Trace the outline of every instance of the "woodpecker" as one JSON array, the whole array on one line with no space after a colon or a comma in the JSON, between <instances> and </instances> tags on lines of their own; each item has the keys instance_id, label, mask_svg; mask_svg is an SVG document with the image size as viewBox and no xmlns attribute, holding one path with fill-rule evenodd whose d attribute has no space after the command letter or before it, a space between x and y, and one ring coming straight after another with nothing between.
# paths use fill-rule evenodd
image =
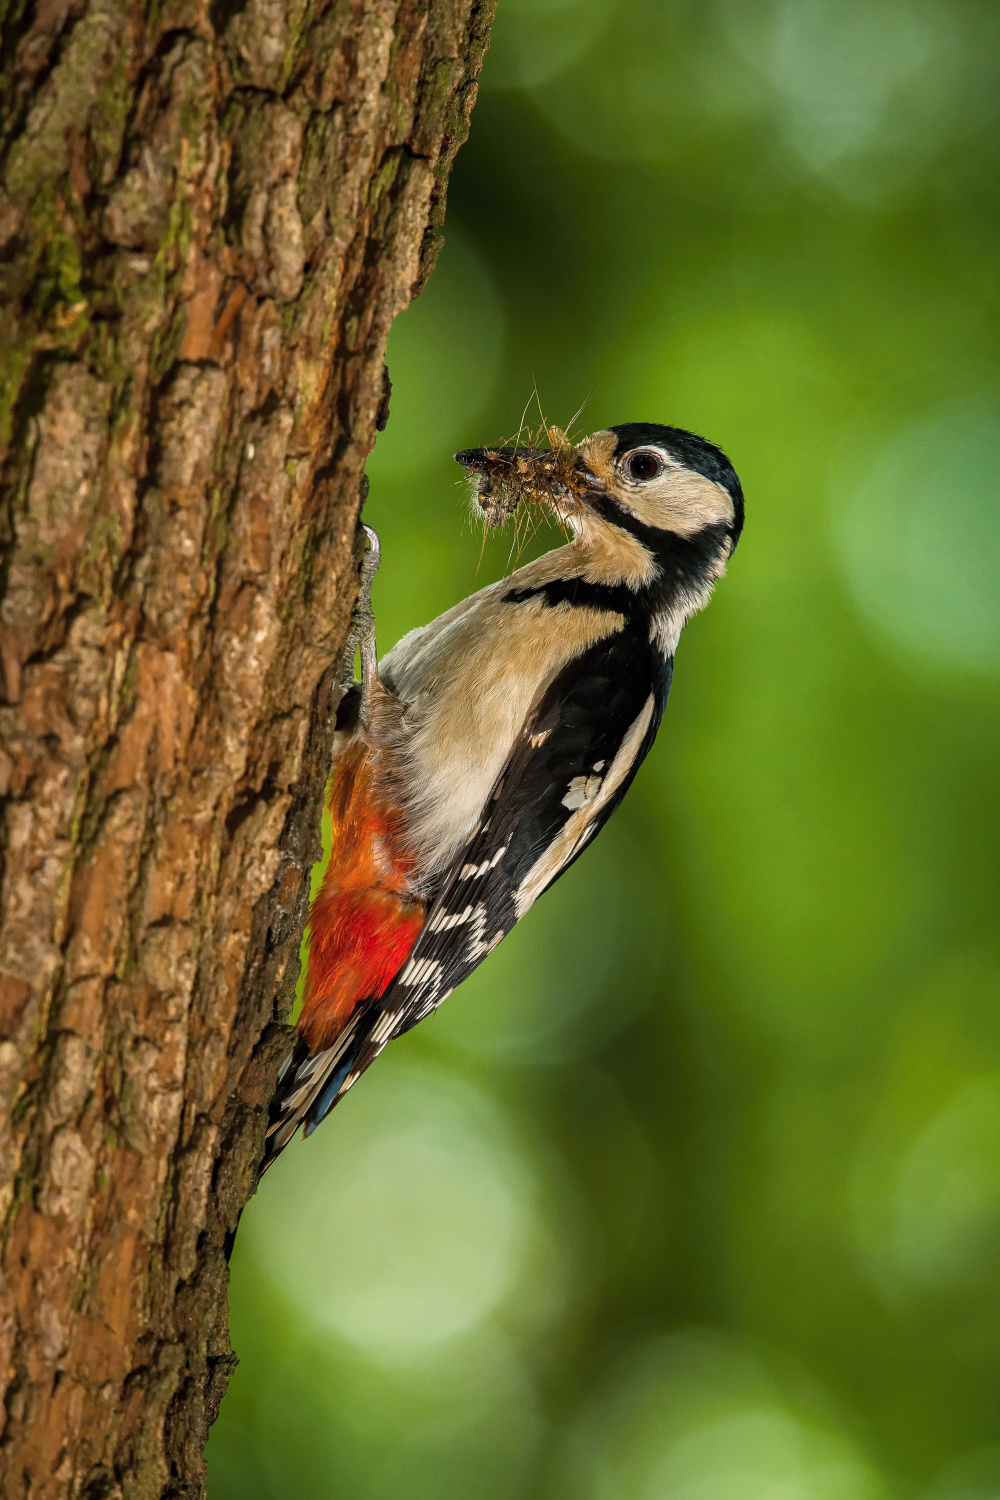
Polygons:
<instances>
[{"instance_id":1,"label":"woodpecker","mask_svg":"<svg viewBox=\"0 0 1000 1500\"><path fill-rule=\"evenodd\" d=\"M333 835L328 866L311 908L308 962L297 1037L271 1105L263 1171L302 1125L309 1135L388 1043L434 1011L497 945L544 891L575 861L618 806L652 744L667 702L678 638L687 617L705 606L743 530L744 502L738 476L720 448L680 428L631 422L597 432L573 446L559 433L551 450L496 448L458 452L486 510L510 512L520 493L548 506L572 538L403 637L378 665L370 593L379 541L371 529L349 657L360 642L363 679L345 694L338 715L327 802Z\"/></svg>"}]
</instances>

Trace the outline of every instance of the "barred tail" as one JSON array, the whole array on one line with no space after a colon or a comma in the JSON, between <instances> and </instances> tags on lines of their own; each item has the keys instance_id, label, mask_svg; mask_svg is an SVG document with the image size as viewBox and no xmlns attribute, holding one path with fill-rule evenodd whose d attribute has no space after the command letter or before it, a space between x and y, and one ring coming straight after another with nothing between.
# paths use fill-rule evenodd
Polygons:
<instances>
[{"instance_id":1,"label":"barred tail","mask_svg":"<svg viewBox=\"0 0 1000 1500\"><path fill-rule=\"evenodd\" d=\"M391 1034L380 1004L375 1002L358 1007L333 1046L312 1054L301 1035L279 1073L275 1093L270 1103L265 1148L259 1175L265 1172L303 1124L303 1136L308 1136L376 1057Z\"/></svg>"}]
</instances>

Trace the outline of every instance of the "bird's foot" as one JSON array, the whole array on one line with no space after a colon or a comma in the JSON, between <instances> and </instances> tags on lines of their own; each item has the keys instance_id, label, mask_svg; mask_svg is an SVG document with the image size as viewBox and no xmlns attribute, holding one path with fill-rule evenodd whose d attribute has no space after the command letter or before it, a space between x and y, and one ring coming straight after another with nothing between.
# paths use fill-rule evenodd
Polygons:
<instances>
[{"instance_id":1,"label":"bird's foot","mask_svg":"<svg viewBox=\"0 0 1000 1500\"><path fill-rule=\"evenodd\" d=\"M359 647L361 655L362 718L367 722L370 718L372 702L379 686L377 668L376 623L371 599L372 583L380 562L380 539L372 527L362 525L369 545L361 558L359 591L345 645L343 690L347 691L354 683L354 656Z\"/></svg>"}]
</instances>

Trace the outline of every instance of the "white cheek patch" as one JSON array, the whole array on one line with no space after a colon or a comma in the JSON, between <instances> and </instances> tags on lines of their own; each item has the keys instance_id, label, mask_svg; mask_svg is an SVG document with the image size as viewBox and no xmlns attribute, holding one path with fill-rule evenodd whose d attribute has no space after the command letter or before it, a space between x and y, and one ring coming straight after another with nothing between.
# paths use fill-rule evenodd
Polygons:
<instances>
[{"instance_id":1,"label":"white cheek patch","mask_svg":"<svg viewBox=\"0 0 1000 1500\"><path fill-rule=\"evenodd\" d=\"M733 499L724 488L701 475L683 468L667 467L658 478L644 483L629 482L624 485L621 498L633 515L644 524L657 529L665 529L684 537L690 537L709 526L732 523L734 516Z\"/></svg>"}]
</instances>

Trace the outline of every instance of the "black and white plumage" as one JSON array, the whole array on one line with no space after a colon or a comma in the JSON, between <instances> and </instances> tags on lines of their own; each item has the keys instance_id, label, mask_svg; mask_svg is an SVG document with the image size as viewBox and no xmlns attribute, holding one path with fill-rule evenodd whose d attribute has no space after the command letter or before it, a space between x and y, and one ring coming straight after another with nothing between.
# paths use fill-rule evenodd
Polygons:
<instances>
[{"instance_id":1,"label":"black and white plumage","mask_svg":"<svg viewBox=\"0 0 1000 1500\"><path fill-rule=\"evenodd\" d=\"M423 902L427 913L410 953L382 993L352 997L328 1046L307 1027L282 1075L272 1108L267 1164L303 1122L307 1135L390 1041L430 1013L474 970L547 888L572 864L618 806L655 738L669 694L676 645L685 619L705 605L741 534L744 500L736 473L719 448L683 430L654 424L628 424L596 433L575 447L572 488L551 504L574 535L571 541L476 594L398 643L375 672L372 636L363 686L354 699L359 718L338 736L348 746L361 739L374 782L398 819L401 842L391 857L413 872L404 899ZM498 450L476 450L455 455L473 473L487 474Z\"/></svg>"}]
</instances>

